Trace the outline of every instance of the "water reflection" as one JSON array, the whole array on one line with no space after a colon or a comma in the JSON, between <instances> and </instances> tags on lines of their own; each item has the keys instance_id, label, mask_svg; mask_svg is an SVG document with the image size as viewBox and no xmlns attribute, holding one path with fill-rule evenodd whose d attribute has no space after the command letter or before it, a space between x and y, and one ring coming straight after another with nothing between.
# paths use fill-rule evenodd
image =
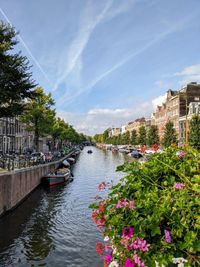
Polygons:
<instances>
[{"instance_id":1,"label":"water reflection","mask_svg":"<svg viewBox=\"0 0 200 267\"><path fill-rule=\"evenodd\" d=\"M124 156L121 154L114 154L110 151L103 151L93 147L92 146L93 154L87 154L88 146L83 151L78 159L73 171L74 177L74 182L62 186L56 187L51 190L46 190L39 188L33 192L29 198L19 207L13 212L0 220L0 266L18 266L22 267L29 266L37 266L74 267L81 266L86 267L90 266L94 267L98 267L102 266L102 260L97 255L95 249L96 242L102 239L101 235L97 230L90 218L91 212L88 208L89 204L94 201L94 197L97 193L97 183L111 180L119 178L120 174L115 172L116 167L124 162Z\"/></svg>"}]
</instances>

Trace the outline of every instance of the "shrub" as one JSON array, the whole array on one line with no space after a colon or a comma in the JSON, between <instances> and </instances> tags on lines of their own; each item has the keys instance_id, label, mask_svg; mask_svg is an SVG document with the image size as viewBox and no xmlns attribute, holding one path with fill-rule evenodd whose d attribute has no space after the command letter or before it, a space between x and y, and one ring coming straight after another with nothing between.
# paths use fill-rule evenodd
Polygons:
<instances>
[{"instance_id":1,"label":"shrub","mask_svg":"<svg viewBox=\"0 0 200 267\"><path fill-rule=\"evenodd\" d=\"M199 186L200 178L200 154L194 149L188 147L181 150L170 147L162 153L153 155L150 161L143 164L138 162L126 163L117 169L128 174L115 185L110 187L110 192L106 198L94 203L90 206L93 210L92 217L95 222L100 229L107 240L103 247L108 254L105 257L105 266L174 266L185 266L200 266L200 243L199 239L200 219L199 211L200 197L200 190ZM109 185L103 183L99 187L99 191Z\"/></svg>"}]
</instances>

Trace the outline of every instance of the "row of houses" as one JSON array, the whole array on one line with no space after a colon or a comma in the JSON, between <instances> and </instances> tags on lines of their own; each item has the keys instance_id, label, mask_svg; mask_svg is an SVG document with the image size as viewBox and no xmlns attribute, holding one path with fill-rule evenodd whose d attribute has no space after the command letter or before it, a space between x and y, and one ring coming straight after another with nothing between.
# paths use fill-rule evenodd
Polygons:
<instances>
[{"instance_id":1,"label":"row of houses","mask_svg":"<svg viewBox=\"0 0 200 267\"><path fill-rule=\"evenodd\" d=\"M21 122L19 118L15 117L6 117L4 118L0 118L0 154L4 154L17 153L21 154L22 153L30 152L34 150L34 133L29 131L27 131L26 126L25 124ZM49 147L49 143L48 137L43 137L45 138L40 138L39 143L39 150L44 152L48 151Z\"/></svg>"},{"instance_id":2,"label":"row of houses","mask_svg":"<svg viewBox=\"0 0 200 267\"><path fill-rule=\"evenodd\" d=\"M109 137L116 136L120 134L126 133L127 131L131 134L133 130L139 131L139 128L144 125L147 131L151 125L155 125L158 127L158 131L160 139L162 140L164 133L165 126L168 121L172 121L178 137L179 144L183 144L187 138L188 128L188 124L194 114L200 114L200 84L193 82L188 84L179 90L178 91L174 91L170 89L168 90L165 102L158 106L156 108L150 118L146 118L142 117L128 123L119 128L109 128L108 133L109 131Z\"/></svg>"}]
</instances>

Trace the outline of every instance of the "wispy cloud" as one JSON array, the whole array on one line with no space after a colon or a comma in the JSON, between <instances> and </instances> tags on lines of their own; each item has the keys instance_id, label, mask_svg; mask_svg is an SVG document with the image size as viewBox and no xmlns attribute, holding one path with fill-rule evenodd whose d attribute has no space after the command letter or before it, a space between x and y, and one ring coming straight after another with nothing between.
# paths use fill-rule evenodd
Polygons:
<instances>
[{"instance_id":1,"label":"wispy cloud","mask_svg":"<svg viewBox=\"0 0 200 267\"><path fill-rule=\"evenodd\" d=\"M107 12L110 8L112 6L113 0L109 0L103 9L100 14L95 17L92 8L91 3L88 2L88 4L84 13L84 15L80 23L80 27L78 32L76 36L72 42L69 48L69 50L67 58L67 63L66 68L58 78L55 84L54 90L57 90L60 84L67 79L68 75L72 72L77 63L81 58L83 52L87 45L91 35L99 23L104 20L105 16L106 16Z\"/></svg>"},{"instance_id":2,"label":"wispy cloud","mask_svg":"<svg viewBox=\"0 0 200 267\"><path fill-rule=\"evenodd\" d=\"M17 37L22 45L25 49L35 64L39 69L45 78L47 82L48 82L50 86L51 84L51 82L48 77L46 73L41 66L37 59L36 59L31 51L23 39L20 34L17 34ZM2 9L3 8L0 8L0 12L6 21L11 25L12 25L12 24L8 17Z\"/></svg>"},{"instance_id":3,"label":"wispy cloud","mask_svg":"<svg viewBox=\"0 0 200 267\"><path fill-rule=\"evenodd\" d=\"M147 50L154 45L160 42L164 39L169 35L182 29L182 27L192 19L193 19L195 14L192 14L180 21L176 24L172 25L169 29L159 34L142 47L136 51L134 51L128 55L128 56L123 59L119 61L110 68L104 72L102 73L90 82L87 86L75 93L70 95L65 95L57 101L59 105L72 103L76 98L83 94L90 92L95 86L97 84L106 77L127 63L134 58L138 56Z\"/></svg>"}]
</instances>

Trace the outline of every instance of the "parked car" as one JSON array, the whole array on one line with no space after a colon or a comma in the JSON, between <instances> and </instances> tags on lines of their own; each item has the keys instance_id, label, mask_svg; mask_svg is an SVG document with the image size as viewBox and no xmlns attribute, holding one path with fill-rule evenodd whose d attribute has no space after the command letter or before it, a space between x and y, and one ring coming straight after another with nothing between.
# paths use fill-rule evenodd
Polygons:
<instances>
[{"instance_id":1,"label":"parked car","mask_svg":"<svg viewBox=\"0 0 200 267\"><path fill-rule=\"evenodd\" d=\"M131 156L134 158L138 159L142 157L142 155L139 151L135 150L134 149L131 153Z\"/></svg>"}]
</instances>

